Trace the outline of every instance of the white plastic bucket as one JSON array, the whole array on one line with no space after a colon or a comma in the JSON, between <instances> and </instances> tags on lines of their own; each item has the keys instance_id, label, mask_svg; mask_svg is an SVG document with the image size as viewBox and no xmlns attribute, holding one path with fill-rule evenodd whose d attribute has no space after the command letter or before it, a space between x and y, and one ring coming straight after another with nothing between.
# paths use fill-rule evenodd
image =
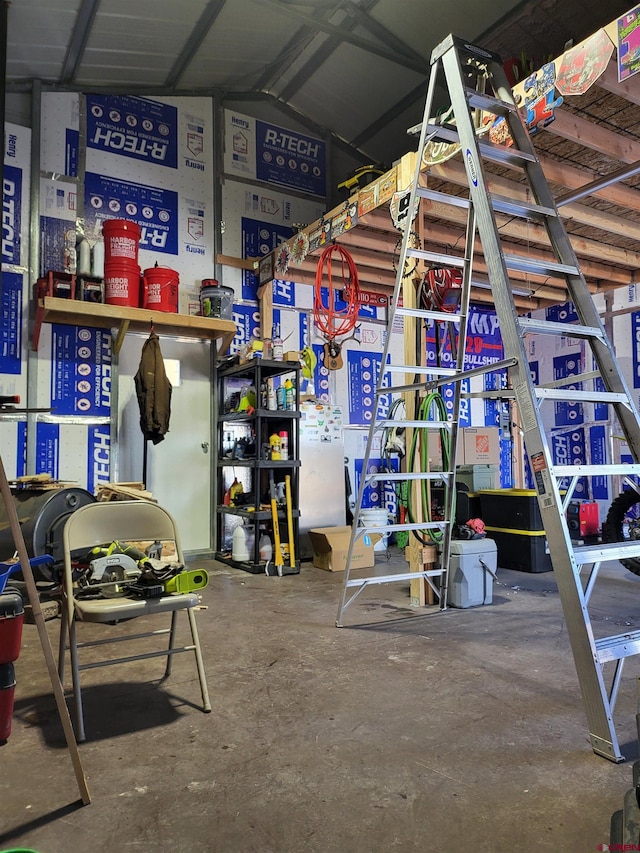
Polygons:
<instances>
[{"instance_id":1,"label":"white plastic bucket","mask_svg":"<svg viewBox=\"0 0 640 853\"><path fill-rule=\"evenodd\" d=\"M376 533L371 528L379 527L384 529L388 524L388 514L386 509L367 508L362 510L360 514L361 526L370 529L370 533ZM387 550L388 544L389 532L382 534L380 539L374 543L374 552L383 552Z\"/></svg>"}]
</instances>

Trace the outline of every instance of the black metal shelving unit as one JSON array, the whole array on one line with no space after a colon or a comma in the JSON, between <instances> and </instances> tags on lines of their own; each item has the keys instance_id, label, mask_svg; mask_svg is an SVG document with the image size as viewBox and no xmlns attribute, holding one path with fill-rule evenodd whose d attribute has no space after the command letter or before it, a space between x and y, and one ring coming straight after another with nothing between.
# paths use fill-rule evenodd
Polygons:
<instances>
[{"instance_id":1,"label":"black metal shelving unit","mask_svg":"<svg viewBox=\"0 0 640 853\"><path fill-rule=\"evenodd\" d=\"M270 537L275 557L275 543L270 493L270 480L272 475L276 484L284 484L286 475L290 475L291 507L294 558L292 566L287 555L284 560L283 574L296 574L300 572L299 549L299 405L300 363L255 359L243 364L222 364L217 371L217 431L216 560L254 574L265 572L266 561L260 559L259 541L263 531ZM271 410L260 393L265 384L272 383L274 392L289 377L294 385L293 408ZM233 533L238 524L244 525L249 543L249 560L234 560L232 556ZM286 432L288 439L288 456L286 460L270 458L269 439L272 434ZM281 541L287 543L290 551L286 506L278 503L278 518ZM241 498L230 505L224 501L236 479L243 487ZM255 406L246 407L246 390L255 389Z\"/></svg>"}]
</instances>

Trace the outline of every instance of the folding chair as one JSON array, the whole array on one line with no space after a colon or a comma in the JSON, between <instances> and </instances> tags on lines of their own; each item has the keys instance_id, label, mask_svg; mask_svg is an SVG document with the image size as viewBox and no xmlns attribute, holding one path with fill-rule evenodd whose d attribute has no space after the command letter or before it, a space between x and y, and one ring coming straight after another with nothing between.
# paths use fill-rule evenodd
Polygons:
<instances>
[{"instance_id":1,"label":"folding chair","mask_svg":"<svg viewBox=\"0 0 640 853\"><path fill-rule=\"evenodd\" d=\"M194 651L202 697L204 713L211 710L194 610L200 599L196 593L165 594L156 598L144 598L129 596L102 598L82 598L73 577L72 554L115 542L136 542L155 541L175 543L177 561L185 563L175 522L168 512L154 503L140 500L100 502L84 505L69 516L63 532L64 572L64 603L61 624L58 668L61 681L64 675L65 650L70 650L77 737L80 742L85 741L85 734L80 679L80 672L86 669L162 656L167 658L164 679L170 675L173 655L180 652ZM76 627L78 621L113 624L117 632L122 621L171 611L171 627L137 634L125 633L111 638L77 642ZM84 648L160 635L169 633L168 647L153 651L79 664L79 651ZM190 625L192 644L175 646L177 613L182 610L186 611Z\"/></svg>"}]
</instances>

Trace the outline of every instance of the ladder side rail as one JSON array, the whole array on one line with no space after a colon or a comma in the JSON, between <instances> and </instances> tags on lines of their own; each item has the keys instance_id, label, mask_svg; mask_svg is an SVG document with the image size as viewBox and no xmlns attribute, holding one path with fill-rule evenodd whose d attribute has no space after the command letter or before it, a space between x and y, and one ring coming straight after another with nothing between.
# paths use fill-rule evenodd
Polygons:
<instances>
[{"instance_id":1,"label":"ladder side rail","mask_svg":"<svg viewBox=\"0 0 640 853\"><path fill-rule=\"evenodd\" d=\"M446 609L447 605L451 551L451 543L455 519L456 493L456 473L459 431L459 416L462 397L462 382L458 375L464 372L469 315L471 284L473 269L474 247L476 235L476 221L474 204L470 203L468 208L466 232L465 261L463 272L461 303L459 309L460 318L456 359L456 367L457 375L454 379L453 422L450 439L449 469L454 473L445 487L444 517L451 521L444 532L440 560L443 571L439 603L441 611Z\"/></svg>"},{"instance_id":2,"label":"ladder side rail","mask_svg":"<svg viewBox=\"0 0 640 853\"><path fill-rule=\"evenodd\" d=\"M460 140L473 203L502 333L505 356L518 359L510 373L524 433L525 446L532 466L541 514L548 541L553 543L552 559L588 720L593 750L615 761L622 760L615 732L601 668L596 664L594 639L581 587L576 581L576 566L565 516L560 512L561 498L556 480L547 462L551 457L538 404L534 398L534 389L522 337L518 332L516 320L517 314L494 214L487 191L478 142L471 120L463 84L463 72L457 52L450 50L443 54L442 59Z\"/></svg>"},{"instance_id":3,"label":"ladder side rail","mask_svg":"<svg viewBox=\"0 0 640 853\"><path fill-rule=\"evenodd\" d=\"M604 325L587 287L584 277L580 274L566 276L568 292L583 325L599 330L601 336L591 339L592 352L600 369L601 376L607 390L626 394L629 405L616 406L616 412L627 441L635 460L640 462L640 416L607 336ZM537 203L554 211L556 215L543 218L550 243L559 261L580 269L579 261L558 212L556 202L549 188L543 169L538 160L529 134L518 112L514 111L505 116L511 134L517 147L534 155L534 159L523 164L531 189L535 188L535 199ZM497 97L507 102L515 102L502 65L492 63L491 70Z\"/></svg>"},{"instance_id":4,"label":"ladder side rail","mask_svg":"<svg viewBox=\"0 0 640 853\"><path fill-rule=\"evenodd\" d=\"M393 384L389 381L389 390L382 386L386 374L385 370L391 343L391 334L396 311L403 287L406 260L409 246L413 211L419 196L418 186L421 170L421 157L427 138L427 122L433 101L436 84L435 68L430 76L413 179L410 192L407 221L404 230L393 293L387 314L387 331L374 400L374 410L363 461L363 475L360 480L346 562L341 600L339 604L336 625L341 628L343 612L348 605L347 595L351 563L356 540L364 493L367 484L364 474L368 468L374 437L380 397L381 393L393 393Z\"/></svg>"}]
</instances>

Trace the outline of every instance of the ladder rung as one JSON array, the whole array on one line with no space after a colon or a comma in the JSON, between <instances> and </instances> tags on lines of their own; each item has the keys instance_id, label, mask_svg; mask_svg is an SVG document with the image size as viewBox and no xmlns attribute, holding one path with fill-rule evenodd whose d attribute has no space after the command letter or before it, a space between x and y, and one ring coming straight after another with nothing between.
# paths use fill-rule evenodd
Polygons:
<instances>
[{"instance_id":1,"label":"ladder rung","mask_svg":"<svg viewBox=\"0 0 640 853\"><path fill-rule=\"evenodd\" d=\"M479 149L483 158L496 163L517 167L522 167L526 164L536 162L536 157L532 154L518 149L514 147L510 147L479 141Z\"/></svg>"},{"instance_id":2,"label":"ladder rung","mask_svg":"<svg viewBox=\"0 0 640 853\"><path fill-rule=\"evenodd\" d=\"M602 332L599 328L558 322L548 321L540 319L518 317L517 321L520 328L524 333L537 333L567 337L588 338L602 338Z\"/></svg>"},{"instance_id":3,"label":"ladder rung","mask_svg":"<svg viewBox=\"0 0 640 853\"><path fill-rule=\"evenodd\" d=\"M465 209L468 209L470 205L470 200L463 196L457 196L426 188L427 187L419 187L417 192L420 197L430 200L447 204Z\"/></svg>"},{"instance_id":4,"label":"ladder rung","mask_svg":"<svg viewBox=\"0 0 640 853\"><path fill-rule=\"evenodd\" d=\"M575 266L561 263L519 256L504 254L503 257L505 264L509 269L540 275L579 275L579 271Z\"/></svg>"},{"instance_id":5,"label":"ladder rung","mask_svg":"<svg viewBox=\"0 0 640 853\"><path fill-rule=\"evenodd\" d=\"M591 563L640 557L640 540L634 540L632 541L619 542L575 547L573 551L576 562L582 565Z\"/></svg>"},{"instance_id":6,"label":"ladder rung","mask_svg":"<svg viewBox=\"0 0 640 853\"><path fill-rule=\"evenodd\" d=\"M640 464L608 464L606 465L597 465L553 466L553 472L556 477L579 476L611 476L640 475Z\"/></svg>"},{"instance_id":7,"label":"ladder rung","mask_svg":"<svg viewBox=\"0 0 640 853\"><path fill-rule=\"evenodd\" d=\"M555 209L514 199L510 199L499 195L490 194L490 198L493 208L498 212L513 216L518 216L524 218L529 218L538 220L547 217L557 217Z\"/></svg>"},{"instance_id":8,"label":"ladder rung","mask_svg":"<svg viewBox=\"0 0 640 853\"><path fill-rule=\"evenodd\" d=\"M534 390L535 395L540 399L561 400L567 402L619 403L624 403L628 404L629 400L626 394L615 392L601 392L585 390L578 390L559 388L536 387ZM567 381L571 383L572 377L567 377Z\"/></svg>"},{"instance_id":9,"label":"ladder rung","mask_svg":"<svg viewBox=\"0 0 640 853\"><path fill-rule=\"evenodd\" d=\"M436 311L401 307L397 307L395 310L395 314L401 316L407 316L450 322L460 322L460 315L455 313L441 312Z\"/></svg>"},{"instance_id":10,"label":"ladder rung","mask_svg":"<svg viewBox=\"0 0 640 853\"><path fill-rule=\"evenodd\" d=\"M394 481L423 480L437 481L438 480L447 480L452 476L452 472L433 472L381 472L374 474L368 474L365 478L365 482L376 481Z\"/></svg>"},{"instance_id":11,"label":"ladder rung","mask_svg":"<svg viewBox=\"0 0 640 853\"><path fill-rule=\"evenodd\" d=\"M465 96L470 107L480 109L498 116L505 116L517 111L517 107L513 104L498 99L494 97L478 91L467 88L465 88Z\"/></svg>"},{"instance_id":12,"label":"ladder rung","mask_svg":"<svg viewBox=\"0 0 640 853\"><path fill-rule=\"evenodd\" d=\"M454 368L448 368L432 366L423 366L405 365L387 364L381 369L385 372L399 372L419 375L438 376L454 376L458 371Z\"/></svg>"},{"instance_id":13,"label":"ladder rung","mask_svg":"<svg viewBox=\"0 0 640 853\"><path fill-rule=\"evenodd\" d=\"M439 568L432 570L426 570L388 575L373 576L361 579L351 579L346 582L346 587L361 587L392 582L409 581L414 580L419 578L440 577L445 573L443 569Z\"/></svg>"},{"instance_id":14,"label":"ladder rung","mask_svg":"<svg viewBox=\"0 0 640 853\"><path fill-rule=\"evenodd\" d=\"M483 142L479 140L478 144L481 155L486 159L498 163L514 166L522 166L526 163L536 162L535 155L510 147ZM451 143L459 143L459 135L454 126L442 126L430 124L426 128L432 140L440 140Z\"/></svg>"},{"instance_id":15,"label":"ladder rung","mask_svg":"<svg viewBox=\"0 0 640 853\"><path fill-rule=\"evenodd\" d=\"M436 530L444 528L450 525L448 521L443 520L435 522L420 522L402 523L370 527L357 525L357 536L367 533L381 533L418 530Z\"/></svg>"},{"instance_id":16,"label":"ladder rung","mask_svg":"<svg viewBox=\"0 0 640 853\"><path fill-rule=\"evenodd\" d=\"M445 266L451 266L460 268L464 267L465 259L459 256L453 256L441 253L415 248L408 248L406 252L406 256L423 260L433 264Z\"/></svg>"},{"instance_id":17,"label":"ladder rung","mask_svg":"<svg viewBox=\"0 0 640 853\"><path fill-rule=\"evenodd\" d=\"M611 661L618 660L640 653L640 631L633 631L628 633L602 638L595 640L595 644L598 660L602 664Z\"/></svg>"},{"instance_id":18,"label":"ladder rung","mask_svg":"<svg viewBox=\"0 0 640 853\"><path fill-rule=\"evenodd\" d=\"M422 429L443 429L451 427L451 422L447 421L422 420L406 420L393 419L389 420L381 420L376 422L375 429L381 429L397 427L406 427ZM387 391L390 389L383 389L382 390Z\"/></svg>"}]
</instances>

